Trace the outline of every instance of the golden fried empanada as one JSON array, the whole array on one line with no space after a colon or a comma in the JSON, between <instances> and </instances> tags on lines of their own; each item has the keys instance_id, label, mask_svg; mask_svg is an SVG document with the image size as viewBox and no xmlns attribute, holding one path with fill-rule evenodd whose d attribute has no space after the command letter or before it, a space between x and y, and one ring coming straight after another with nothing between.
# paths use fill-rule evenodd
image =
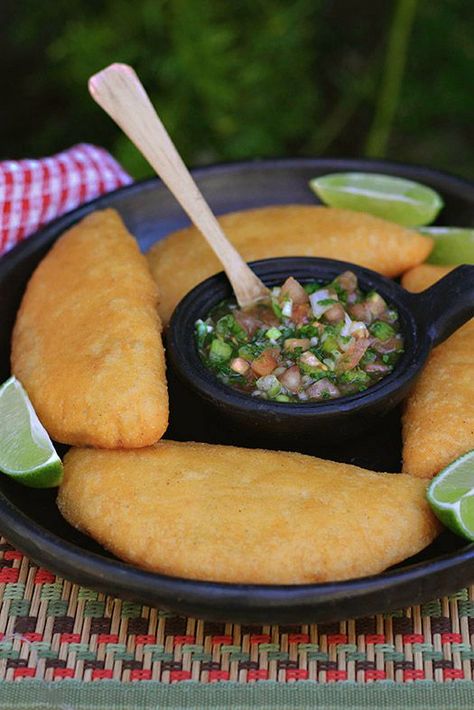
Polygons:
<instances>
[{"instance_id":1,"label":"golden fried empanada","mask_svg":"<svg viewBox=\"0 0 474 710\"><path fill-rule=\"evenodd\" d=\"M301 454L194 443L162 441L152 447L133 451L70 450L64 459L64 481L59 491L58 505L65 518L121 558L145 569L169 575L195 579L240 583L291 584L330 581L375 574L421 550L433 540L441 528L425 500L425 482L407 475L375 473L351 465L326 461Z\"/></svg>"},{"instance_id":2,"label":"golden fried empanada","mask_svg":"<svg viewBox=\"0 0 474 710\"><path fill-rule=\"evenodd\" d=\"M157 289L146 262L134 238L129 234L117 212L109 209L90 214L60 237L36 269L29 282L15 324L12 341L12 371L24 386L42 423L53 438L62 443L110 448L138 447L152 444L163 435L168 423L168 399L160 321L157 311Z\"/></svg>"},{"instance_id":3,"label":"golden fried empanada","mask_svg":"<svg viewBox=\"0 0 474 710\"><path fill-rule=\"evenodd\" d=\"M444 342L433 350L423 371L407 400L403 420L403 470L413 475L426 478L432 477L453 460L474 447L474 388L473 365L474 341L474 319L471 319ZM409 290L416 291L424 290L451 271L456 266L439 266L423 264L403 275L402 285Z\"/></svg>"}]
</instances>

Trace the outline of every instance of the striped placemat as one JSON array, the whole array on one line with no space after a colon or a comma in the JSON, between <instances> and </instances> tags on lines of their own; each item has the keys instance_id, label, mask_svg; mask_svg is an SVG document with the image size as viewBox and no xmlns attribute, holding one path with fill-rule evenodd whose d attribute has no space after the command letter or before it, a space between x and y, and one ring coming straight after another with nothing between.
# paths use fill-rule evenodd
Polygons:
<instances>
[{"instance_id":1,"label":"striped placemat","mask_svg":"<svg viewBox=\"0 0 474 710\"><path fill-rule=\"evenodd\" d=\"M212 622L175 616L165 611L117 599L74 584L36 566L2 538L0 546L0 681L34 679L48 681L71 679L84 682L103 680L130 682L157 681L162 684L235 682L244 685L266 680L284 684L314 680L320 684L343 683L371 684L381 682L412 683L416 681L448 683L458 680L473 680L474 587L420 606L340 623L287 626L250 626Z\"/></svg>"}]
</instances>

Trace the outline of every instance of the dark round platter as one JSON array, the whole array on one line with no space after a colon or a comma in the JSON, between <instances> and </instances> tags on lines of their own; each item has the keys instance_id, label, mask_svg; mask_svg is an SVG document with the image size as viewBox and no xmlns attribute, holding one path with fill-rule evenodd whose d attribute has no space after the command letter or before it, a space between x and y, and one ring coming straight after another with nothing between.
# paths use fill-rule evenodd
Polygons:
<instances>
[{"instance_id":1,"label":"dark round platter","mask_svg":"<svg viewBox=\"0 0 474 710\"><path fill-rule=\"evenodd\" d=\"M436 542L417 556L380 575L335 583L287 586L230 585L181 579L146 572L121 562L67 524L56 509L54 490L41 491L25 488L1 475L0 480L0 529L7 539L38 563L80 584L120 597L206 619L253 623L301 623L331 621L371 614L422 602L456 590L474 580L474 546L448 533L441 535ZM295 203L314 204L316 199L307 186L309 178L329 172L346 170L384 172L421 181L439 191L446 202L438 223L465 226L474 225L474 184L447 174L421 167L378 161L319 159L298 159L249 162L205 168L194 172L197 181L216 214L267 205ZM155 178L122 189L93 201L62 217L0 259L0 382L8 378L11 328L27 282L33 270L55 240L64 230L94 209L112 206L117 209L144 251L166 234L187 224L188 220L166 188ZM301 446L300 450L336 460L347 461L372 469L396 472L400 469L400 416L397 412L384 420L368 435L353 441L345 441L330 449ZM211 421L187 417L187 394L172 380L170 390L173 403L168 438L237 443L234 432L220 428L217 435Z\"/></svg>"}]
</instances>

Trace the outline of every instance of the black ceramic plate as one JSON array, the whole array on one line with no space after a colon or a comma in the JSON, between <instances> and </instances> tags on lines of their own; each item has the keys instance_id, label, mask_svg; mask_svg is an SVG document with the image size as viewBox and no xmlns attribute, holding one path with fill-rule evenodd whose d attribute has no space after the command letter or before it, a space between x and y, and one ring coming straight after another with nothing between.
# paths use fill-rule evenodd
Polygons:
<instances>
[{"instance_id":1,"label":"black ceramic plate","mask_svg":"<svg viewBox=\"0 0 474 710\"><path fill-rule=\"evenodd\" d=\"M288 586L258 586L209 583L155 575L118 561L93 542L70 527L60 516L55 505L55 492L24 488L5 477L0 477L0 527L7 538L36 562L76 582L113 595L207 619L253 623L301 623L336 620L379 612L421 602L455 590L474 581L474 546L446 533L420 555L380 575L336 583ZM474 225L474 184L442 173L419 167L372 161L322 160L304 159L245 163L207 168L195 171L197 181L216 213L274 204L300 203L315 204L315 199L307 184L311 177L335 171L348 170L384 172L421 181L439 191L446 202L439 223L465 226ZM172 197L157 179L130 186L98 199L61 218L16 248L0 261L0 382L8 377L11 328L26 284L33 270L55 240L64 230L93 209L111 206L118 210L144 251L169 232L188 224L185 216ZM365 438L355 442L341 442L335 450L304 448L312 452L379 470L400 471L400 414L396 414ZM183 413L183 394L171 382L171 394L174 404L169 438L223 441L232 440L232 432L219 431L219 435L205 422L193 425Z\"/></svg>"}]
</instances>

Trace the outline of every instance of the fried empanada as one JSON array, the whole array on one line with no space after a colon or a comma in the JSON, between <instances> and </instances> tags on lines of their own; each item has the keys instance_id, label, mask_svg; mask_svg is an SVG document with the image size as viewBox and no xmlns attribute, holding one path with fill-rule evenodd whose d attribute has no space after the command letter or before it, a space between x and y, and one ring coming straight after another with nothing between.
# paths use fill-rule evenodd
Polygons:
<instances>
[{"instance_id":1,"label":"fried empanada","mask_svg":"<svg viewBox=\"0 0 474 710\"><path fill-rule=\"evenodd\" d=\"M426 264L421 264L413 268L403 274L401 281L402 286L408 290L414 292L419 292L427 289L454 269L457 266L446 266Z\"/></svg>"},{"instance_id":2,"label":"fried empanada","mask_svg":"<svg viewBox=\"0 0 474 710\"><path fill-rule=\"evenodd\" d=\"M64 480L59 492L58 505L63 515L71 524L92 537L122 559L149 570L173 576L222 582L272 584L293 584L339 580L377 573L423 549L435 538L441 527L425 500L426 483L408 475L375 473L351 465L331 462L300 454L205 444L162 441L152 447L133 451L70 450L64 460Z\"/></svg>"},{"instance_id":3,"label":"fried empanada","mask_svg":"<svg viewBox=\"0 0 474 710\"><path fill-rule=\"evenodd\" d=\"M370 268L390 277L394 277L423 261L432 249L432 240L416 232L367 214L347 210L317 206L291 205L267 207L232 213L219 217L222 228L246 261L283 256L318 256L348 261ZM185 294L204 279L222 270L222 267L202 236L194 226L171 234L153 246L147 254L152 272L159 286L160 294L159 313L164 323L168 322L175 307Z\"/></svg>"},{"instance_id":4,"label":"fried empanada","mask_svg":"<svg viewBox=\"0 0 474 710\"><path fill-rule=\"evenodd\" d=\"M474 341L474 319L471 319L444 342L433 350L425 367L407 400L403 420L403 470L415 476L430 478L459 456L474 448L474 388L473 365ZM451 271L455 266L439 266L424 264L403 275L402 285L410 291L423 291Z\"/></svg>"},{"instance_id":5,"label":"fried empanada","mask_svg":"<svg viewBox=\"0 0 474 710\"><path fill-rule=\"evenodd\" d=\"M139 447L152 444L163 435L168 423L168 399L160 320L157 314L157 288L135 240L128 232L116 211L108 209L90 214L60 237L36 269L29 282L15 324L12 341L12 371L24 386L42 423L53 438L62 443L110 448Z\"/></svg>"}]
</instances>

